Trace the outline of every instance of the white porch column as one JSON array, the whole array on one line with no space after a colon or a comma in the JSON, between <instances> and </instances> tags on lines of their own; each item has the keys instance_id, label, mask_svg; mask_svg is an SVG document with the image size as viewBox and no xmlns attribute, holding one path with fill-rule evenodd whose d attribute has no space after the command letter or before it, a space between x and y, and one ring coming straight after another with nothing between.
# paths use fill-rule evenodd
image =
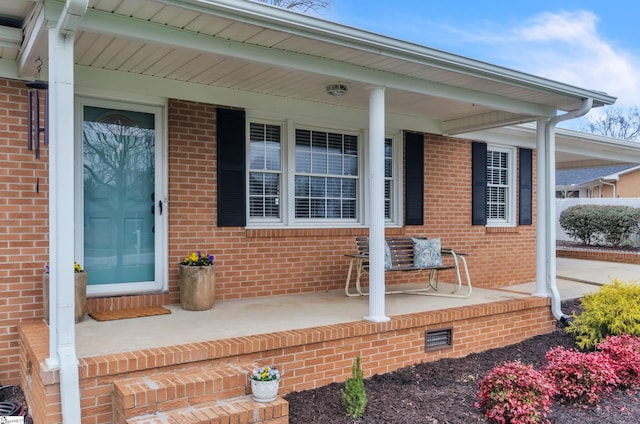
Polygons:
<instances>
[{"instance_id":1,"label":"white porch column","mask_svg":"<svg viewBox=\"0 0 640 424\"><path fill-rule=\"evenodd\" d=\"M370 92L369 115L369 180L370 194L368 206L370 219L369 240L370 267L369 272L370 281L369 313L364 319L376 322L382 322L390 320L385 314L385 281L384 260L385 228L384 205L384 150L385 104L384 87L373 87Z\"/></svg>"},{"instance_id":2,"label":"white porch column","mask_svg":"<svg viewBox=\"0 0 640 424\"><path fill-rule=\"evenodd\" d=\"M546 130L548 123L548 119L538 119L536 129L536 203L536 288L533 295L543 297L547 297L547 252L546 227L548 226L547 215L547 195L549 184L547 178L547 159Z\"/></svg>"},{"instance_id":3,"label":"white porch column","mask_svg":"<svg viewBox=\"0 0 640 424\"><path fill-rule=\"evenodd\" d=\"M48 368L60 368L61 406L64 423L80 423L80 410L79 379L75 341L74 246L74 170L75 166L74 149L74 73L73 36L64 35L57 27L51 27L48 34L49 50L49 116L48 120L49 136L49 210L50 296L50 354L46 361Z\"/></svg>"},{"instance_id":4,"label":"white porch column","mask_svg":"<svg viewBox=\"0 0 640 424\"><path fill-rule=\"evenodd\" d=\"M546 259L547 287L557 290L556 285L556 213L555 190L556 183L555 172L556 151L555 132L555 124L549 123L546 127L545 135L546 141L546 171L547 187L546 200L547 204L545 209L546 213L546 229L545 233L546 241Z\"/></svg>"}]
</instances>

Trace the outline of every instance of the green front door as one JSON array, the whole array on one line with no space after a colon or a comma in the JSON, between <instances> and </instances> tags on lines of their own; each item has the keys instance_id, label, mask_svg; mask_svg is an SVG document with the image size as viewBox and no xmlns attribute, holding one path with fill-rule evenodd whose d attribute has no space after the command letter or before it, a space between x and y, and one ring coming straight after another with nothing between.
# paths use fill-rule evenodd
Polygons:
<instances>
[{"instance_id":1,"label":"green front door","mask_svg":"<svg viewBox=\"0 0 640 424\"><path fill-rule=\"evenodd\" d=\"M156 220L162 212L162 199L156 195L156 114L141 111L82 105L82 119L83 251L84 265L88 273L89 292L93 286L100 287L99 292L105 294L129 292L159 288L156 273Z\"/></svg>"}]
</instances>

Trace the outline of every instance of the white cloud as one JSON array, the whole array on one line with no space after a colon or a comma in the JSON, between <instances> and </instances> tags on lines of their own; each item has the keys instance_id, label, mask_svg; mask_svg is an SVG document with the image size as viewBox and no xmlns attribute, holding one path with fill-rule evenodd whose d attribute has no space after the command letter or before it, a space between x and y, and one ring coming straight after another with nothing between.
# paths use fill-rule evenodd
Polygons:
<instances>
[{"instance_id":1,"label":"white cloud","mask_svg":"<svg viewBox=\"0 0 640 424\"><path fill-rule=\"evenodd\" d=\"M542 13L527 21L520 27L512 28L501 43L510 54L502 59L512 62L506 66L513 66L531 73L581 87L605 92L618 98L617 105L624 107L640 105L640 58L636 57L611 43L600 34L597 27L598 17L590 12L578 11L576 12Z\"/></svg>"},{"instance_id":2,"label":"white cloud","mask_svg":"<svg viewBox=\"0 0 640 424\"><path fill-rule=\"evenodd\" d=\"M599 17L590 11L562 11L555 13L545 12L537 15L526 21L509 26L493 23L483 29L474 28L473 30L447 27L447 32L456 36L461 43L465 43L468 49L474 51L473 57L580 87L604 92L618 98L616 105L625 108L633 106L640 106L640 57L615 45L598 31Z\"/></svg>"}]
</instances>

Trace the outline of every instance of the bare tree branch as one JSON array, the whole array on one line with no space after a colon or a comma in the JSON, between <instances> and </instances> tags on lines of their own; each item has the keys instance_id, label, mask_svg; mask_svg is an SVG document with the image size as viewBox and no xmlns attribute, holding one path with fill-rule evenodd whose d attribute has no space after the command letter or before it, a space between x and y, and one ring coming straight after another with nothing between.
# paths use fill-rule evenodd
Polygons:
<instances>
[{"instance_id":1,"label":"bare tree branch","mask_svg":"<svg viewBox=\"0 0 640 424\"><path fill-rule=\"evenodd\" d=\"M310 11L317 11L320 9L325 8L329 6L330 2L329 0L257 0L257 1L269 4L286 9L299 11L303 13L306 13Z\"/></svg>"},{"instance_id":2,"label":"bare tree branch","mask_svg":"<svg viewBox=\"0 0 640 424\"><path fill-rule=\"evenodd\" d=\"M583 131L596 134L632 141L640 141L640 112L636 106L627 110L620 108L611 108L607 109L604 115L592 118L586 117L587 124L583 127Z\"/></svg>"}]
</instances>

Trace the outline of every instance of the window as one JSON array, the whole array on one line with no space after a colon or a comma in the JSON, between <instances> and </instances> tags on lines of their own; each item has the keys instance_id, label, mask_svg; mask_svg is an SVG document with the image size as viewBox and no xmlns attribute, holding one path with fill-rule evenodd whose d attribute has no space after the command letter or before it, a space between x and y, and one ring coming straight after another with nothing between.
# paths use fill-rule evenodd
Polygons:
<instances>
[{"instance_id":1,"label":"window","mask_svg":"<svg viewBox=\"0 0 640 424\"><path fill-rule=\"evenodd\" d=\"M247 156L246 161L247 184L245 196L247 209L246 217L250 226L341 226L366 225L368 220L365 207L367 199L363 198L370 189L362 178L366 148L358 132L329 130L290 125L286 122L249 119L245 127ZM384 205L385 220L389 224L398 224L402 213L401 198L402 188L397 176L401 174L399 161L402 156L401 143L397 143L392 136L384 139Z\"/></svg>"},{"instance_id":2,"label":"window","mask_svg":"<svg viewBox=\"0 0 640 424\"><path fill-rule=\"evenodd\" d=\"M515 224L515 153L514 149L488 146L486 158L486 216L488 225L511 225Z\"/></svg>"},{"instance_id":3,"label":"window","mask_svg":"<svg viewBox=\"0 0 640 424\"><path fill-rule=\"evenodd\" d=\"M280 203L280 198L282 179L281 146L281 138L282 128L278 125L251 122L249 130L249 213L251 218L267 220L279 220L281 216Z\"/></svg>"},{"instance_id":4,"label":"window","mask_svg":"<svg viewBox=\"0 0 640 424\"><path fill-rule=\"evenodd\" d=\"M385 220L392 220L394 211L393 204L394 185L393 170L393 144L391 138L385 138L384 147L385 192L384 198L385 204Z\"/></svg>"},{"instance_id":5,"label":"window","mask_svg":"<svg viewBox=\"0 0 640 424\"><path fill-rule=\"evenodd\" d=\"M359 180L358 175L358 137L354 135L343 134L312 130L296 129L295 140L295 219L350 219L355 220L357 216L357 197Z\"/></svg>"}]
</instances>

